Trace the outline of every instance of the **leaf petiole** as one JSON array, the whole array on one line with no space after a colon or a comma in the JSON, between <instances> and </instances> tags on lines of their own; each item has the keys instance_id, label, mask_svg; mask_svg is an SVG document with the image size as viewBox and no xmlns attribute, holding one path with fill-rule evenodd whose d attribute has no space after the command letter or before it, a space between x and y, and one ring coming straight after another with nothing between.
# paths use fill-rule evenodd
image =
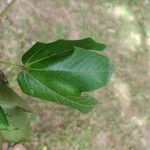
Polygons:
<instances>
[{"instance_id":1,"label":"leaf petiole","mask_svg":"<svg viewBox=\"0 0 150 150\"><path fill-rule=\"evenodd\" d=\"M0 64L4 64L9 66L16 67L23 68L23 66L17 64L6 62L0 60Z\"/></svg>"}]
</instances>

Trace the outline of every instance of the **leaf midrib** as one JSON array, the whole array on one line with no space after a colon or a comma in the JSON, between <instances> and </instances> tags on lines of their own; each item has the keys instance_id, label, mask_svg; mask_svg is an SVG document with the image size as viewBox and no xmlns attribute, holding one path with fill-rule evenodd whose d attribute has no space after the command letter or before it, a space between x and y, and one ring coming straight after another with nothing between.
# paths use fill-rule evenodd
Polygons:
<instances>
[{"instance_id":1,"label":"leaf midrib","mask_svg":"<svg viewBox=\"0 0 150 150\"><path fill-rule=\"evenodd\" d=\"M46 46L45 44L44 46L42 46L32 55L30 57L26 62L25 64L29 64L27 63L39 52L42 48Z\"/></svg>"},{"instance_id":2,"label":"leaf midrib","mask_svg":"<svg viewBox=\"0 0 150 150\"><path fill-rule=\"evenodd\" d=\"M39 52L42 48L39 50L28 60L26 60L28 61L24 64L30 66L31 65L44 60L52 57L55 56L59 55L64 54L73 50L74 48L70 50L61 52L60 53L56 53L52 55L45 57L42 58L36 61L29 63L28 62Z\"/></svg>"}]
</instances>

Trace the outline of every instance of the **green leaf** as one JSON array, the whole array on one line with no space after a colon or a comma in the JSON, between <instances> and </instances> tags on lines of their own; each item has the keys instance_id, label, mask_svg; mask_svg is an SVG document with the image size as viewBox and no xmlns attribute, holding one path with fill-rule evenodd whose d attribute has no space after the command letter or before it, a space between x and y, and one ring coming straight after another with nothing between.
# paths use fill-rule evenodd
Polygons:
<instances>
[{"instance_id":1,"label":"green leaf","mask_svg":"<svg viewBox=\"0 0 150 150\"><path fill-rule=\"evenodd\" d=\"M1 131L1 134L4 140L7 141L14 142L16 143L29 140L30 135L29 124L30 126L29 120L27 114L28 113L23 110L24 109L17 107L12 108L6 109L7 115L7 116L9 123L10 126L8 131Z\"/></svg>"},{"instance_id":2,"label":"green leaf","mask_svg":"<svg viewBox=\"0 0 150 150\"><path fill-rule=\"evenodd\" d=\"M31 111L30 107L28 106L26 102L19 97L14 91L7 86L7 84L1 83L0 84L0 105L5 108L8 108L17 106L22 108L26 110L27 111Z\"/></svg>"},{"instance_id":3,"label":"green leaf","mask_svg":"<svg viewBox=\"0 0 150 150\"><path fill-rule=\"evenodd\" d=\"M113 67L110 59L93 51L93 50L100 51L106 49L107 46L104 44L100 44L96 42L90 38L74 41L59 40L55 42L47 44L41 43L37 43L26 53L24 55L22 59L24 66L24 70L19 74L18 79L19 84L23 92L29 95L61 104L77 109L85 113L89 112L97 103L97 101L95 98L88 96L83 96L82 93L85 92L92 91L101 87L107 84L109 80L112 73L112 69Z\"/></svg>"},{"instance_id":4,"label":"green leaf","mask_svg":"<svg viewBox=\"0 0 150 150\"><path fill-rule=\"evenodd\" d=\"M64 40L62 39L51 43L45 44L46 43L37 42L32 48L28 50L28 52L23 55L22 60L23 64L29 64L37 62L35 61L40 61L44 59L44 60L48 58L53 57L53 55L62 54L67 54L67 52L69 53L74 50L74 47L78 47L89 50L94 50L101 51L107 49L107 46L104 44L100 44L94 41L93 39L89 38L84 38L86 39L78 40Z\"/></svg>"},{"instance_id":5,"label":"green leaf","mask_svg":"<svg viewBox=\"0 0 150 150\"><path fill-rule=\"evenodd\" d=\"M7 130L9 126L8 119L7 121L6 115L3 110L1 106L0 107L0 130Z\"/></svg>"}]
</instances>

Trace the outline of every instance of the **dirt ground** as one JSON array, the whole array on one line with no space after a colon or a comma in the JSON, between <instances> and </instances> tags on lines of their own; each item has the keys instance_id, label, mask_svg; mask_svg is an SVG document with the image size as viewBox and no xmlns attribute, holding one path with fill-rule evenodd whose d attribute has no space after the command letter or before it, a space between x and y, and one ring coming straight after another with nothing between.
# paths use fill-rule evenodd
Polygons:
<instances>
[{"instance_id":1,"label":"dirt ground","mask_svg":"<svg viewBox=\"0 0 150 150\"><path fill-rule=\"evenodd\" d=\"M21 57L36 41L49 42L62 38L69 39L77 39L87 37L93 37L96 41L105 43L110 46L110 51L106 52L112 59L116 67L115 71L110 82L107 86L92 93L102 104L97 106L93 111L86 115L74 110L48 102L39 101L30 97L23 95L19 88L16 80L16 76L19 71L11 67L5 68L2 64L0 66L8 76L10 82L10 86L14 89L29 102L34 112L31 125L31 138L30 142L22 143L30 150L150 150L150 89L150 12L150 0L63 0L18 0L17 2L4 17L0 19L0 60L4 60L16 63L21 63ZM4 1L0 0L0 8L4 8Z\"/></svg>"}]
</instances>

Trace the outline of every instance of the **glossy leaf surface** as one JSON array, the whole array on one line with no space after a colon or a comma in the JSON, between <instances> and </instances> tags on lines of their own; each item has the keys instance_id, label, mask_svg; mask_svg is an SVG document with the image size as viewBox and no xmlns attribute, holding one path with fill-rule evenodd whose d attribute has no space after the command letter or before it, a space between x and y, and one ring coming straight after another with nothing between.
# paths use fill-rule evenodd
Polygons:
<instances>
[{"instance_id":1,"label":"glossy leaf surface","mask_svg":"<svg viewBox=\"0 0 150 150\"><path fill-rule=\"evenodd\" d=\"M24 70L19 74L18 79L19 84L23 92L29 95L61 104L77 109L85 113L89 112L97 103L97 100L93 97L81 95L83 94L81 93L95 90L107 84L109 80L112 73L112 69L113 67L111 62L109 58L99 54L94 51L101 51L106 49L107 47L106 45L97 43L92 38L88 38L84 39L75 41L59 40L55 42L47 44L41 43L36 43L30 50L26 52L22 58L22 61L24 65Z\"/></svg>"}]
</instances>

